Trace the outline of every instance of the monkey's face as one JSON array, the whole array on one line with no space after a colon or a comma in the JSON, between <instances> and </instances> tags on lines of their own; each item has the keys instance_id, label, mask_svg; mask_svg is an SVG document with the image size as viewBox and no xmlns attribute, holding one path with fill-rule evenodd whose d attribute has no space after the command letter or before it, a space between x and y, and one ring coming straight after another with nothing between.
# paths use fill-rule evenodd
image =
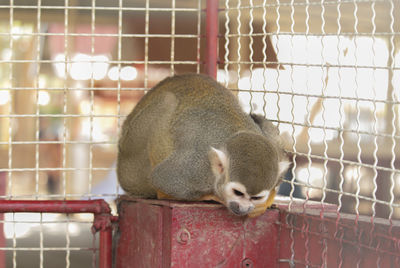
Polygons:
<instances>
[{"instance_id":1,"label":"monkey's face","mask_svg":"<svg viewBox=\"0 0 400 268\"><path fill-rule=\"evenodd\" d=\"M211 165L211 169L215 177L214 193L223 204L233 213L240 216L246 215L252 212L258 206L266 203L270 193L271 192L263 187L258 187L248 188L239 181L253 182L253 186L260 186L254 183L257 182L263 182L268 179L263 180L258 176L251 175L249 169L238 169L245 172L235 172L230 164L230 160L227 154L222 150L212 148L209 152L209 157ZM251 178L247 180L240 179L245 177ZM240 167L248 167L249 165L245 164Z\"/></svg>"},{"instance_id":2,"label":"monkey's face","mask_svg":"<svg viewBox=\"0 0 400 268\"><path fill-rule=\"evenodd\" d=\"M265 203L269 195L269 190L264 190L257 194L252 196L247 193L245 186L238 182L227 182L223 187L223 198L228 209L233 213L240 216L246 215L254 210L254 208L258 205Z\"/></svg>"}]
</instances>

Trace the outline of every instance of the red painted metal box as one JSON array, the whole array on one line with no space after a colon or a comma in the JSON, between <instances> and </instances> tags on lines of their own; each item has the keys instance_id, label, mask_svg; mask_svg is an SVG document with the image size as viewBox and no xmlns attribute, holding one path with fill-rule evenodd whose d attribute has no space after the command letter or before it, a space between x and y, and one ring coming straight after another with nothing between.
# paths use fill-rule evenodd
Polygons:
<instances>
[{"instance_id":1,"label":"red painted metal box","mask_svg":"<svg viewBox=\"0 0 400 268\"><path fill-rule=\"evenodd\" d=\"M257 218L238 217L230 214L225 207L217 204L201 203L189 203L170 201L131 199L123 197L119 201L119 229L116 236L115 253L115 263L117 268L139 267L276 267L278 258L279 211L275 209L270 209L263 215Z\"/></svg>"},{"instance_id":2,"label":"red painted metal box","mask_svg":"<svg viewBox=\"0 0 400 268\"><path fill-rule=\"evenodd\" d=\"M283 267L383 267L400 267L400 222L376 219L372 222L370 217L337 213L337 206L318 202L295 200L276 200L278 209L269 209L262 216L252 219L231 215L223 205L204 203L189 203L170 201L131 199L124 197L119 200L119 229L115 238L115 268L136 267ZM290 213L288 206L290 201Z\"/></svg>"}]
</instances>

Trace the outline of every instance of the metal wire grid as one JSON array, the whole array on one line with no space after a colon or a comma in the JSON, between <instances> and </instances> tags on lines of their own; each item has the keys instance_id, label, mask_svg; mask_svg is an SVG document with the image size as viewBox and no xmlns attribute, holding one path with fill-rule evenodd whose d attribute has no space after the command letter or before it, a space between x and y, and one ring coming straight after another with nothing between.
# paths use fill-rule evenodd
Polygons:
<instances>
[{"instance_id":1,"label":"metal wire grid","mask_svg":"<svg viewBox=\"0 0 400 268\"><path fill-rule=\"evenodd\" d=\"M0 120L7 125L7 133L0 140L0 147L6 151L5 155L6 163L1 163L0 174L6 174L5 183L1 197L8 199L40 199L101 198L114 199L121 193L118 185L110 192L92 192L97 177L105 177L105 174L114 173L115 169L112 165L96 164L99 152L98 147L115 147L121 123L127 112L123 108L125 93L144 91L154 85L154 74L155 67L164 70L162 75L167 76L179 71L200 72L201 31L202 10L204 6L201 0L188 3L181 1L119 1L111 3L100 1L64 1L56 2L39 0L34 2L9 0L0 2L1 22L5 27L0 32L0 36L5 42L4 48L12 53L0 59L0 64L8 75L3 77L4 82L1 90L8 99L1 107ZM55 266L76 267L87 264L96 267L97 250L98 244L95 237L90 234L90 222L94 219L59 215L49 220L47 214L40 213L34 220L27 220L19 214L6 214L3 224L10 232L0 247L5 254L8 267ZM113 84L98 86L94 70L86 81L75 82L71 77L71 65L85 63L92 71L95 64L103 63L117 67L118 77ZM106 51L111 55L107 60L92 62L96 52L102 37L116 40L114 51ZM57 120L59 124L59 140L43 140L41 123L46 120ZM50 193L43 190L43 177L45 173L60 173L61 188L59 192ZM58 64L62 69L61 83L49 83L43 87L40 80L43 73L48 72L49 67ZM114 109L106 113L98 112L97 96L99 92L113 92ZM107 137L100 139L95 138L97 120L111 119L116 130ZM132 65L141 67L138 77L139 83L130 84L121 79L121 74L123 67ZM58 110L50 113L42 109L41 103L42 92L59 97ZM49 48L44 45L51 38L59 38L63 40L61 57L56 58L46 57ZM79 38L90 38L88 56L85 60L75 58L75 44ZM41 148L59 147L61 162L53 166L42 164L47 152ZM134 58L126 56L129 51L138 48L125 46L124 40L139 40L144 43L140 52L143 57ZM152 49L156 40L169 46L168 58L152 56ZM77 192L71 189L71 181L77 172L83 172L84 183L79 184L86 190ZM73 153L73 146L85 146L86 159L83 164L75 162L70 157L80 157ZM89 125L85 138L75 134L79 125L72 120L87 120ZM160 14L164 17L170 16L168 30L158 31L156 18ZM194 46L184 48L191 51L191 58L185 57L178 50L182 47L181 40L194 40ZM130 31L128 26L131 20L139 17L143 29ZM58 232L58 239L62 243L55 243L48 238L51 233L51 226L56 226L64 238ZM194 26L189 32L176 24L189 17ZM19 191L22 173L27 178L22 184L35 183L23 191ZM24 240L23 234L20 239L19 227L30 229L30 236ZM116 30L110 33L96 31L104 25L112 26ZM88 108L83 111L74 107L86 98ZM26 43L30 44L31 53L17 53ZM81 32L77 30L80 23L89 25L90 31ZM62 25L59 31L50 31L49 27L53 22ZM33 128L33 135L17 135L21 133L28 132ZM35 156L33 160L22 156L31 153ZM31 160L29 164L21 162L20 158ZM32 83L20 81L27 78L31 79ZM18 75L25 70L27 77ZM21 103L30 107L21 109ZM58 256L58 261L54 262L53 256ZM116 153L115 149L111 149L111 155ZM93 238L83 240L87 235ZM76 236L85 230L85 234ZM85 261L79 255L84 255Z\"/></svg>"},{"instance_id":2,"label":"metal wire grid","mask_svg":"<svg viewBox=\"0 0 400 268\"><path fill-rule=\"evenodd\" d=\"M5 237L7 242L0 249L3 253L2 261L6 267L36 267L53 266L56 264L61 267L78 267L81 265L96 267L98 256L98 241L89 231L92 225L92 217L88 216L84 218L74 218L60 214L38 213L39 214L27 213L23 214L19 213L6 213L3 226L4 230L8 235ZM67 234L61 237L60 233Z\"/></svg>"},{"instance_id":3,"label":"metal wire grid","mask_svg":"<svg viewBox=\"0 0 400 268\"><path fill-rule=\"evenodd\" d=\"M362 69L385 70L393 77L399 66L395 63L396 51L395 47L399 34L397 25L396 1L265 1L225 1L221 6L224 19L223 27L225 31L221 39L224 47L220 46L222 68L229 78L219 77L227 86L239 90L239 95L249 93L248 103L256 102L260 92L265 100L257 107L250 105L249 110L262 111L280 126L289 126L294 166L292 170L289 195L293 203L297 187L303 190L306 208L312 190L318 190L323 194L317 199L323 204L336 202L338 219L343 211L349 211L359 215L361 202L372 202L370 216L373 225L378 216L393 220L398 206L395 191L399 170L396 165L398 132L397 127L399 101L394 89L383 99L378 93L380 89L378 79L373 75L373 94L369 96L357 95L346 95L343 83L345 73L337 72L339 95L328 94L325 90L302 92L297 91L294 77L296 73L294 67L317 68L322 71L317 74L324 89L330 84L326 74L332 69L345 70L349 68L361 73ZM111 172L114 168L94 166L94 146L115 145L117 140L94 140L94 121L99 118L111 118L117 120L119 127L124 116L121 112L121 96L123 92L149 89L149 65L168 65L170 74L175 72L176 66L192 65L200 72L201 0L189 8L180 8L175 0L167 7L153 7L150 0L143 2L141 7L125 6L126 1L119 1L117 6L92 1L84 6L67 0L58 6L45 4L43 0L31 5L21 5L11 2L0 6L0 10L8 10L9 29L0 36L10 39L8 46L12 51L18 42L11 37L32 37L38 43L45 38L56 36L64 37L64 56L63 60L43 59L41 46L37 46L34 58L17 59L14 55L10 58L0 60L0 64L10 66L9 86L3 88L13 93L34 91L34 113L14 113L12 94L7 113L0 115L0 119L8 119L8 139L0 141L0 146L8 147L8 162L6 167L1 167L0 171L8 174L8 192L3 194L3 198L43 198L104 197L106 194L91 194L94 172ZM91 55L95 53L96 37L109 37L117 39L117 58L107 62L118 66L119 73L125 64L144 64L143 86L125 87L119 78L116 86L98 88L92 72L88 85L73 86L67 74L62 85L40 88L39 75L44 64L64 63L64 73L68 74L68 65L74 63L68 40L75 37L91 37ZM338 38L337 51L342 37L349 37L357 48L358 37L371 37L375 44L383 37L389 40L388 64L384 66L377 64L374 56L372 64L361 64L357 61L351 64L340 61L339 52L337 63L332 63L325 60L323 39L332 36ZM309 39L316 37L321 39L320 62L294 62L294 39L297 35ZM39 122L41 118L61 118L63 127L61 141L40 141ZM39 105L39 89L63 94L62 112L51 114L41 113ZM39 189L40 172L57 171L62 173L62 194L42 194ZM60 167L48 168L39 166L41 155L38 150L41 145L62 145L62 163ZM117 109L113 114L95 114L95 92L116 90ZM50 10L59 10L64 13L64 32L52 33L42 31L43 18L42 13ZM35 191L20 196L13 193L13 175L20 172L34 172ZM20 10L31 11L36 14L35 31L24 33L12 32L15 14ZM12 122L21 118L35 118L35 129L34 140L13 140L15 129ZM33 145L35 154L34 167L14 167L13 162L14 146ZM122 38L133 38L144 39L144 58L140 60L124 59ZM77 167L68 165L68 145L89 145L89 165ZM192 38L197 40L196 59L177 61L175 43L180 38ZM117 14L117 33L96 33L98 12L114 10ZM68 172L88 171L87 194L67 192ZM33 86L14 85L15 73L12 69L19 64L36 64ZM153 34L150 30L152 12L171 12L171 33ZM127 33L123 31L125 12L144 12L145 28L143 33ZM170 38L169 59L157 60L149 58L149 42L156 38ZM86 118L90 121L89 140L74 140L69 137L70 126L68 120ZM176 33L176 15L181 12L196 13L197 27L195 32L188 34ZM70 92L89 91L89 113L70 113ZM72 20L76 19L76 12L90 12L90 33L76 33L69 27ZM339 126L330 126L326 117L327 109L324 103L329 100L338 100ZM373 131L361 129L362 103L372 104ZM389 173L390 188L388 200L377 196L379 173ZM361 194L362 173L365 169L373 171L373 188L370 195ZM348 115L344 107L349 103L354 103L356 107L356 125L353 129L343 124ZM348 156L345 148L348 133L356 136L357 153L355 159ZM313 163L322 164L322 185L311 184ZM307 115L303 121L295 119L296 108L298 97L306 100L305 110ZM392 131L380 131L379 126L383 120L380 115L379 104L387 108L387 118ZM355 191L345 190L346 169L352 167L356 187ZM44 246L43 230L40 230L40 246L26 249L40 252L40 267L43 267L44 252L51 249ZM364 152L368 150L361 140L366 136L372 136L372 162L364 160ZM337 164L339 185L333 188L328 182L332 163ZM357 18L366 5L371 11L370 28L362 30L366 20ZM337 132L338 153L330 152L331 146L327 138L328 131ZM67 227L66 238L66 252L66 267L70 266L70 252L80 248L71 247L70 235ZM313 129L322 129L322 145L316 147L310 137ZM315 123L312 115L316 100L320 100L322 123ZM280 85L281 68L289 70L290 85L287 89ZM261 67L265 81L273 81L279 86L271 89L268 83L257 84L255 79ZM13 267L17 265L17 239L14 234L12 247L4 249L13 251ZM267 52L271 49L268 39L277 39L272 45L277 55L277 59L270 59ZM380 163L381 150L389 151L389 165ZM389 19L389 27L384 29L375 22L383 16ZM297 172L302 166L306 166L306 179L301 181ZM300 128L305 129L309 137L302 141L297 135ZM275 64L277 77L271 77L265 70ZM313 88L311 77L316 73L307 73L306 89ZM379 204L389 209L388 213L377 216ZM291 54L288 60L281 60L279 55L287 49ZM290 107L291 118L282 118L282 111ZM250 85L246 87L239 85L240 78L247 78ZM390 150L386 150L379 139L390 141ZM351 23L347 23L348 7L352 6ZM344 206L349 203L347 198L353 198L352 210ZM283 47L285 35L289 37L289 47ZM338 25L334 31L326 27L333 22ZM269 113L271 106L276 106L275 117ZM252 47L261 46L261 57ZM47 223L40 215L40 229ZM292 263L294 263L294 239L292 239ZM389 7L386 14L380 9L381 5ZM305 14L303 20L297 18L298 13ZM358 80L354 79L355 88L359 88ZM373 45L372 54L377 54L377 50ZM320 26L319 31L315 30L316 25ZM309 230L306 224L302 229ZM336 12L332 18L332 9Z\"/></svg>"},{"instance_id":4,"label":"metal wire grid","mask_svg":"<svg viewBox=\"0 0 400 268\"><path fill-rule=\"evenodd\" d=\"M361 262L361 248L370 244L364 242L357 230L361 222L370 222L369 237L372 238L378 220L388 231L389 236L383 239L383 243L391 241L393 227L398 226L400 174L399 157L399 83L397 78L399 70L399 1L286 1L226 0L223 7L224 19L224 32L219 41L224 45L221 54L223 68L220 72L220 81L238 92L239 97L247 106L247 111L263 113L280 127L281 134L289 136L288 150L292 156L293 165L282 187L290 198L289 213L298 198L302 199L304 218L302 226L294 223L293 216L290 212L282 222L282 228L288 228L290 233L290 257L279 261L283 263L311 266L313 257L311 237L316 234L311 225L316 223L307 219L306 210L311 200L321 202L320 218L324 218L326 206L336 205L336 231L332 238L324 234L327 227L323 221L318 225L321 234L316 236L322 241L321 266L327 267L328 240L340 237L339 266L343 265L345 244L340 220L346 212L353 214L356 253L358 268ZM359 53L366 41L370 43L369 50ZM375 251L386 255L379 242ZM305 249L305 257L298 255L299 246ZM383 265L382 259L378 256L376 267ZM370 83L369 90L365 88L364 79ZM383 51L387 60L379 61ZM300 243L296 238L299 232L302 238ZM266 54L274 50L275 55ZM398 255L395 262L399 265ZM342 42L348 42L347 48ZM312 134L317 130L318 135Z\"/></svg>"},{"instance_id":5,"label":"metal wire grid","mask_svg":"<svg viewBox=\"0 0 400 268\"><path fill-rule=\"evenodd\" d=\"M175 12L196 12L196 19L200 22L201 10L201 0L197 8L175 8L175 1L172 1L173 8L149 8L150 1L146 1L146 7L140 8L123 7L120 1L121 7L101 7L95 6L96 1L92 1L93 7L68 6L68 1L65 6L41 6L39 1L38 6L18 5L1 5L3 9L10 8L10 28L13 28L13 10L24 9L37 10L37 32L27 33L3 33L2 36L31 36L38 39L51 36L80 37L91 37L91 53L94 54L95 44L94 39L99 36L104 37L113 37L118 38L117 60L108 60L107 63L116 64L120 70L122 64L144 64L144 87L122 87L120 78L116 87L95 87L95 81L93 74L89 81L90 86L70 87L68 75L65 75L64 87L45 87L46 91L60 92L64 94L63 112L52 114L39 112L39 92L43 90L39 86L40 65L46 63L56 64L61 62L65 67L65 73L68 74L68 64L83 62L72 60L70 55L65 54L65 59L60 61L54 60L44 60L40 58L40 46L37 47L37 58L32 60L22 59L15 59L1 60L0 63L13 65L19 63L37 64L35 85L31 87L23 87L11 85L7 90L18 91L26 91L30 90L35 92L36 112L28 114L27 113L19 114L13 113L13 100L8 101L10 113L0 115L1 118L10 119L8 141L1 141L0 145L9 145L9 158L8 168L1 168L0 172L8 172L11 177L13 172L33 171L37 174L42 171L60 171L64 172L80 170L109 171L114 169L107 167L68 167L64 162L60 168L44 168L39 166L39 145L52 145L59 144L63 145L63 161L67 161L65 145L87 144L91 146L96 145L115 145L117 140L93 141L93 120L97 118L116 118L119 122L126 116L120 114L120 91L134 91L147 89L148 77L148 67L152 65L166 64L170 66L170 74L174 73L176 65L196 65L196 70L200 73L200 23L198 23L197 31L193 34L175 34ZM39 128L36 124L35 140L12 140L13 129L11 119L34 118L37 125L40 118L62 118L64 126L63 141L44 141L39 139ZM144 60L124 60L122 57L121 38L144 38L147 45L150 38L171 38L170 61L148 59L148 45L145 46L145 53ZM64 10L64 33L46 33L40 32L40 10L46 10L59 9ZM122 34L122 15L123 11L142 11L146 13L146 19L145 34ZM94 34L96 22L96 10L111 10L118 11L118 34ZM113 114L94 114L94 91L109 91L117 90L117 112ZM35 145L35 167L30 168L26 167L16 168L12 166L12 145ZM75 33L69 33L69 14L70 10L91 10L91 33L87 34ZM171 34L155 34L149 33L149 14L153 11L172 12L171 25ZM174 60L174 44L176 38L195 38L197 42L197 58L193 60ZM90 109L88 113L78 113L74 114L68 112L67 93L71 91L90 91ZM67 137L68 131L66 120L76 118L88 118L90 122L90 138L86 140L72 140ZM62 196L57 195L52 197L77 197L73 194L63 193ZM64 38L64 47L68 52L68 38ZM9 80L13 82L13 73L12 70L9 74ZM8 193L5 197L14 198L12 193ZM11 37L9 48L13 48L13 41ZM91 148L90 159L91 166L93 157ZM30 197L17 195L17 197ZM48 194L42 197L49 197ZM12 183L11 178L8 182Z\"/></svg>"},{"instance_id":6,"label":"metal wire grid","mask_svg":"<svg viewBox=\"0 0 400 268\"><path fill-rule=\"evenodd\" d=\"M276 94L278 99L285 95L289 97L292 102L290 106L292 115L292 121L280 119L282 107L277 107L276 117L272 119L278 123L290 125L292 142L292 151L295 157L306 157L308 165L313 161L321 160L326 165L328 161L338 162L341 165L354 165L358 168L367 168L376 171L383 171L390 172L394 176L398 175L399 171L395 166L396 158L397 139L399 138L397 127L398 114L395 112L400 103L394 89L387 95L387 99L377 99L377 91L382 89L378 87L377 82L374 80L373 95L366 97L359 97L360 92L359 80L354 80L354 97L342 96L344 90L340 78L337 86L339 94L337 95L327 94L324 90L326 89L329 77L326 76L326 72L331 68L339 68L338 76L342 75L339 70L351 68L356 73L363 68L376 70L380 68L388 71L387 75L393 75L392 72L398 71L399 67L393 62L395 50L394 41L400 34L394 30L394 12L391 17L393 21L391 32L377 32L374 30L370 35L373 42L385 35L389 37L389 41L393 42L393 47L390 52L392 59L388 66L359 66L355 57L355 65L346 64L341 66L339 58L337 65L326 62L321 50L321 64L314 64L290 62L283 62L279 61L280 46L276 44L271 49L276 49L278 56L278 62L269 61L265 53L267 49L265 40L271 36L276 36L276 40L284 36L289 36L289 42L293 42L293 37L302 34L306 39L317 35L323 38L327 36L333 36L333 33L326 33L324 29L324 2L320 3L321 7L321 33L317 34L309 32L308 22L310 19L310 15L307 11L312 4L307 5L303 3L305 7L307 17L305 25L307 28L305 32L294 32L293 28L295 24L293 17L295 8L290 12L292 24L290 28L292 32L281 32L279 22L276 26L277 32L268 32L266 17L271 16L272 11L268 10L272 5L278 9L284 5L277 4L269 5L265 3L257 5L249 1L248 6L237 0L237 6L235 7L232 1L226 1L225 16L225 28L226 32L224 36L225 48L229 48L233 42L237 42L238 52L227 49L225 49L224 60L224 69L227 74L235 77L239 84L242 77L249 77L247 88L236 87L239 92L249 93L249 103L252 103L254 96L260 92L264 95L269 95ZM361 123L357 121L355 129L344 127L342 118L339 122L341 125L334 127L330 125L326 118L321 124L315 124L310 121L313 115L309 104L304 107L308 115L304 120L295 119L294 113L296 97L304 97L308 103L313 99L322 99L322 104L321 117L327 116L324 106L324 101L331 100L337 100L338 105L343 105L349 103L354 103L356 107L356 118L360 121L359 117L361 112L360 103L366 103L375 106L382 104L390 107L388 116L391 116L391 131L377 129L382 117L378 118L378 110L373 109L374 118L372 122L373 130L369 131L361 129ZM289 69L289 78L294 79L295 71L292 67L303 67L310 68L317 67L322 70L320 79L322 87L320 94L311 94L300 92L296 92L296 84L290 84L290 88L279 88L279 84L277 90L271 90L272 86L268 84L269 73L264 72L265 83L261 83L263 88L258 87L260 83L251 77L255 72L251 70L261 65L265 66L268 64L274 64L281 67ZM321 129L324 131L332 130L338 133L339 140L344 139L343 135L348 133L357 135L357 145L358 149L355 160L348 160L342 144L339 141L339 156L329 156L328 151L328 138L323 139L321 154L313 154L313 149L320 149L311 144L313 139L306 139L306 150L298 150L296 135L301 131L294 128L299 127L306 129L309 133L313 128ZM251 60L254 53L253 45L254 41L254 36L260 36L260 33L253 33L253 29L252 25L254 20L253 14L257 8L262 9L264 13L262 30L264 38L258 41L263 42L263 60ZM376 144L376 139L381 138L389 139L393 150L383 149L390 154L390 165L386 166L382 165L378 165L378 144L374 145L372 150L361 144L361 138L365 136L371 136ZM394 204L394 200L388 202L365 196L360 196L359 192L354 194L346 193L342 190L328 189L307 184L292 182L296 184L314 189L332 192L377 202L396 208L399 204ZM373 154L374 162L370 163L362 160L362 150L367 150ZM342 34L340 27L340 12L338 12L338 31L336 35L338 39L347 34ZM268 98L265 98L261 111L268 115ZM232 34L232 29L228 26L235 18L237 21L237 29ZM356 20L354 37L365 36L368 34L364 33L359 34L357 30L357 18ZM248 49L248 59L241 60L242 55L239 52ZM240 20L243 12L247 12L248 20L244 22ZM242 49L243 43L241 40L244 36L249 39L246 43L246 47ZM242 73L243 65L248 65L249 73ZM248 23L248 32L243 33L242 25ZM375 2L368 2L374 12ZM280 14L277 10L276 20L280 22ZM358 39L353 38L352 42L357 46ZM236 12L234 19L230 17L232 12ZM324 42L322 39L321 44L321 49L324 50ZM276 71L277 76L282 75L283 72ZM307 77L305 83L310 83L310 77ZM370 53L377 53L374 47ZM232 69L236 69L236 74L232 74ZM343 113L344 109L338 109L339 112ZM350 116L342 113L341 117ZM298 53L292 50L288 53ZM249 109L255 109L250 104ZM232 60L235 53L237 58ZM259 83L253 86L254 81ZM340 7L342 2L336 4ZM280 104L271 103L272 106ZM332 151L331 154L334 155L336 151ZM357 6L357 2L351 5ZM323 203L326 197L322 197ZM279 78L276 84L280 83ZM323 185L327 186L327 181ZM357 8L354 13L357 14ZM358 185L358 191L361 189ZM297 1L296 4L301 5Z\"/></svg>"}]
</instances>

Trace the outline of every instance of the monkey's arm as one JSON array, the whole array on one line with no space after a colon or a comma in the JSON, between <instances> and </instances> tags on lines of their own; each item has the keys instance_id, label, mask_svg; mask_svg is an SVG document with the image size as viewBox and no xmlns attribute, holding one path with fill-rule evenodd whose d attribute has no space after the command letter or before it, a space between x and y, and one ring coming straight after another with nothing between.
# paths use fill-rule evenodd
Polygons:
<instances>
[{"instance_id":1,"label":"monkey's arm","mask_svg":"<svg viewBox=\"0 0 400 268\"><path fill-rule=\"evenodd\" d=\"M266 210L268 208L272 206L274 199L276 195L276 190L274 189L272 189L267 199L264 203L257 205L253 211L248 214L248 216L252 218L255 217L262 215Z\"/></svg>"}]
</instances>

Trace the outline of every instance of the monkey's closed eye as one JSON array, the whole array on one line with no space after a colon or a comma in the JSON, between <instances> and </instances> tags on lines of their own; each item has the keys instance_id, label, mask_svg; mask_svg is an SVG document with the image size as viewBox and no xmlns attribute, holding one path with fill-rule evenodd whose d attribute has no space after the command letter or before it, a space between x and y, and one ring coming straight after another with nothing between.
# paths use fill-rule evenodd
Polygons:
<instances>
[{"instance_id":1,"label":"monkey's closed eye","mask_svg":"<svg viewBox=\"0 0 400 268\"><path fill-rule=\"evenodd\" d=\"M252 198L250 199L256 201L261 199L264 197L260 196L259 196L250 197Z\"/></svg>"},{"instance_id":2,"label":"monkey's closed eye","mask_svg":"<svg viewBox=\"0 0 400 268\"><path fill-rule=\"evenodd\" d=\"M235 189L233 189L233 191L236 196L240 196L240 197L244 196L244 193L241 192Z\"/></svg>"}]
</instances>

